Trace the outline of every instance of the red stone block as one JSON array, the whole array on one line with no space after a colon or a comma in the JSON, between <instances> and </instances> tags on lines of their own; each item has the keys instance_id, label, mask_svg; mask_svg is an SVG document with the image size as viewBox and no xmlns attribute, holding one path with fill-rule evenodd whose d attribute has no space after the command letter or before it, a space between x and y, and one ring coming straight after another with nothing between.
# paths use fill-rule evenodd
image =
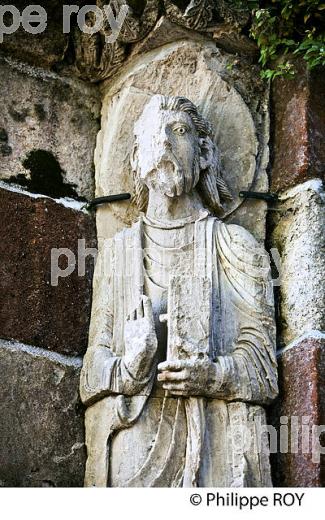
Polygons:
<instances>
[{"instance_id":1,"label":"red stone block","mask_svg":"<svg viewBox=\"0 0 325 520\"><path fill-rule=\"evenodd\" d=\"M314 335L304 339L281 353L278 359L279 365L279 396L269 411L269 423L277 429L278 439L278 452L271 455L271 459L273 474L273 485L284 487L321 487L325 485L325 455L320 455L318 463L316 452L312 440L312 426L325 425L325 340ZM280 426L285 427L285 421L280 417L287 417L289 434L288 453L280 453ZM325 446L324 439L325 433L320 436L320 445Z\"/></svg>"},{"instance_id":2,"label":"red stone block","mask_svg":"<svg viewBox=\"0 0 325 520\"><path fill-rule=\"evenodd\" d=\"M271 177L271 190L276 191L281 191L313 178L324 178L325 152L323 144L325 135L325 68L319 68L314 71L309 71L305 62L301 60L297 65L298 70L293 79L278 78L273 82L272 93L273 161Z\"/></svg>"},{"instance_id":3,"label":"red stone block","mask_svg":"<svg viewBox=\"0 0 325 520\"><path fill-rule=\"evenodd\" d=\"M77 259L78 239L85 239L86 247L96 247L96 232L93 218L84 212L66 207L49 198L34 197L0 188L0 233L1 237L0 286L1 301L0 324L0 338L14 340L66 354L82 354L86 351L91 301L91 287L93 268L93 259L90 255L86 260L85 276L78 276L77 268L67 277L58 279L58 285L53 287L51 277L51 248L69 248ZM67 260L66 256L61 256L58 263L63 270L66 266Z\"/></svg>"}]
</instances>

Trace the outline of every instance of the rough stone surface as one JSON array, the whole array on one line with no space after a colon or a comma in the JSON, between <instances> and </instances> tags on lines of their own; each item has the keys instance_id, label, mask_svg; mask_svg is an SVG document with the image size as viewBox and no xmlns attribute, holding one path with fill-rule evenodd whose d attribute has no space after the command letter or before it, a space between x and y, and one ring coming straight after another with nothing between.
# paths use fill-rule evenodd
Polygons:
<instances>
[{"instance_id":1,"label":"rough stone surface","mask_svg":"<svg viewBox=\"0 0 325 520\"><path fill-rule=\"evenodd\" d=\"M324 330L325 320L324 309L325 281L324 277L325 267L325 259L324 250L325 244L324 191L320 180L312 180L289 190L283 193L280 198L280 202L272 213L273 223L272 244L278 251L281 261L280 267L281 275L279 282L279 318L278 329L280 342L284 346L307 331L315 329Z\"/></svg>"},{"instance_id":2,"label":"rough stone surface","mask_svg":"<svg viewBox=\"0 0 325 520\"><path fill-rule=\"evenodd\" d=\"M78 393L78 382L81 362L81 358L70 358L13 342L0 340L0 371L1 379L0 402L0 412L2 419L0 423L0 486L49 487L82 486L85 458L83 419L83 412Z\"/></svg>"},{"instance_id":3,"label":"rough stone surface","mask_svg":"<svg viewBox=\"0 0 325 520\"><path fill-rule=\"evenodd\" d=\"M167 17L162 17L145 39L136 44L129 59L133 59L137 55L143 54L163 45L165 45L179 40L190 39L193 41L206 41L206 37L200 33L196 33L186 28L171 22Z\"/></svg>"},{"instance_id":4,"label":"rough stone surface","mask_svg":"<svg viewBox=\"0 0 325 520\"><path fill-rule=\"evenodd\" d=\"M276 78L273 85L273 115L274 159L272 171L272 190L281 191L315 177L324 177L325 154L323 145L325 130L325 68L320 68L313 72L308 71L306 64L297 62L298 72L293 79Z\"/></svg>"},{"instance_id":5,"label":"rough stone surface","mask_svg":"<svg viewBox=\"0 0 325 520\"><path fill-rule=\"evenodd\" d=\"M88 198L93 197L93 155L98 128L99 100L97 88L88 86L79 80L63 79L53 73L31 68L0 57L0 85L2 102L0 117L0 154L1 158L0 179L14 179L32 191L56 197L61 195Z\"/></svg>"},{"instance_id":6,"label":"rough stone surface","mask_svg":"<svg viewBox=\"0 0 325 520\"><path fill-rule=\"evenodd\" d=\"M134 53L141 52L178 40L180 36L194 40L202 38L202 33L207 38L214 35L219 45L227 49L232 54L244 54L252 57L252 45L247 37L242 34L250 18L250 9L230 0L220 0L216 2L212 0L127 0L130 8L114 43L108 43L107 38L111 33L110 28L106 26L102 27L99 32L91 36L81 32L79 28L74 27L68 50L64 62L60 64L66 74L77 74L84 79L95 82L110 78L125 65L129 58L133 59ZM96 4L101 8L105 4L104 0L97 0ZM120 0L113 5L121 5Z\"/></svg>"},{"instance_id":7,"label":"rough stone surface","mask_svg":"<svg viewBox=\"0 0 325 520\"><path fill-rule=\"evenodd\" d=\"M313 462L312 443L307 440L312 437L312 425L325 425L325 396L324 392L325 364L325 335L316 331L296 341L283 350L278 356L279 370L279 395L269 412L270 423L277 428L279 443L280 417L288 416L289 438L289 450L291 450L291 442L294 447L294 453L275 453L271 457L273 472L273 482L275 486L294 487L323 487L325 483L325 455L320 455L320 461L318 461L314 451L314 460ZM303 436L306 440L302 443L302 424L309 434ZM321 445L325 446L324 441L325 437L324 432L320 439ZM294 431L295 424L299 425ZM293 432L297 430L297 435Z\"/></svg>"},{"instance_id":8,"label":"rough stone surface","mask_svg":"<svg viewBox=\"0 0 325 520\"><path fill-rule=\"evenodd\" d=\"M239 196L239 190L268 191L268 181L265 169L268 161L268 123L266 93L256 73L256 80L252 80L252 66L246 63L241 67L236 67L231 71L227 67L231 61L227 55L216 48L215 44L208 41L204 43L181 41L174 44L166 45L135 60L112 82L105 82L102 87L103 98L102 126L98 136L96 151L96 192L98 196L111 193L126 192L134 193L134 189L130 164L130 152L132 148L132 128L150 94L183 95L196 104L202 114L210 120L214 130L214 139L221 153L221 161L224 172L223 176L233 195L233 202L225 205L229 222L241 224L251 231L259 240L264 240L265 232L265 216L266 206L263 201L243 201ZM100 237L110 237L124 225L129 225L139 215L133 201L113 204L98 211L98 232Z\"/></svg>"},{"instance_id":9,"label":"rough stone surface","mask_svg":"<svg viewBox=\"0 0 325 520\"><path fill-rule=\"evenodd\" d=\"M0 281L1 293L4 297L4 304L1 308L0 323L0 337L19 341L64 353L76 354L84 352L87 343L91 292L92 268L92 257L87 258L85 276L79 277L76 269L69 277L59 278L57 287L51 285L51 248L68 248L77 255L78 239L85 239L86 247L95 247L95 227L92 217L80 211L65 207L49 198L34 197L0 188L1 216L0 222L1 234L1 272ZM67 258L62 255L58 263L63 270L67 264Z\"/></svg>"},{"instance_id":10,"label":"rough stone surface","mask_svg":"<svg viewBox=\"0 0 325 520\"><path fill-rule=\"evenodd\" d=\"M43 33L32 35L20 28L11 35L5 35L1 52L33 65L58 70L66 74L79 74L84 80L99 81L111 77L122 66L134 48L143 42L146 48L146 38L151 48L179 39L180 33L192 39L199 38L202 33L209 35L215 34L219 45L223 46L233 53L252 54L252 44L242 33L249 20L249 9L228 0L201 0L193 2L175 0L128 0L121 2L114 2L114 6L127 3L130 9L118 35L117 42L105 44L105 37L111 34L110 28L106 26L92 36L82 33L77 25L76 14L71 15L70 36L63 33L63 0L42 1L38 4L44 7L47 13L47 26ZM173 27L170 31L163 31L157 38L156 25L165 20ZM14 5L22 12L29 4L27 0L17 0ZM93 4L101 8L110 2L102 0L94 0ZM78 0L72 4L81 7L86 2ZM10 25L10 14L4 22Z\"/></svg>"},{"instance_id":11,"label":"rough stone surface","mask_svg":"<svg viewBox=\"0 0 325 520\"><path fill-rule=\"evenodd\" d=\"M255 42L244 35L239 33L237 28L233 26L225 24L220 24L211 30L208 30L212 32L214 41L216 41L217 45L225 50L230 53L238 55L246 55L251 57L252 61L257 61L258 57L258 48Z\"/></svg>"},{"instance_id":12,"label":"rough stone surface","mask_svg":"<svg viewBox=\"0 0 325 520\"><path fill-rule=\"evenodd\" d=\"M47 13L47 27L41 34L31 34L21 27L11 35L4 35L4 40L1 46L1 51L5 54L17 59L38 67L52 68L63 59L67 49L69 40L69 35L63 33L63 5L70 4L64 0L41 0L34 4L43 7ZM28 0L15 0L13 4L22 13L25 8L32 3ZM80 5L83 3L79 0L75 0L73 5Z\"/></svg>"}]
</instances>

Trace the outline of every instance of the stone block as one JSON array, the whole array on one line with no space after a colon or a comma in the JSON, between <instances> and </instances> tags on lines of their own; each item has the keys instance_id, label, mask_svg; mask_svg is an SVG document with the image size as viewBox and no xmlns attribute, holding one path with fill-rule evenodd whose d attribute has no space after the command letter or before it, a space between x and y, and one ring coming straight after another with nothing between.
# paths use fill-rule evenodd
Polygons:
<instances>
[{"instance_id":1,"label":"stone block","mask_svg":"<svg viewBox=\"0 0 325 520\"><path fill-rule=\"evenodd\" d=\"M325 129L325 68L323 68L310 72L304 62L297 62L297 72L293 79L278 78L274 81L272 90L273 106L273 125L274 147L273 151L274 159L272 171L272 191L282 191L312 178L324 177L325 154L323 145Z\"/></svg>"},{"instance_id":2,"label":"stone block","mask_svg":"<svg viewBox=\"0 0 325 520\"><path fill-rule=\"evenodd\" d=\"M71 487L82 486L86 453L84 442L83 409L79 401L78 390L81 359L64 356L21 344L0 340L0 374L1 378L0 401L0 412L2 419L0 423L0 485L7 487Z\"/></svg>"},{"instance_id":3,"label":"stone block","mask_svg":"<svg viewBox=\"0 0 325 520\"><path fill-rule=\"evenodd\" d=\"M57 74L29 67L5 58L0 58L0 84L2 103L0 118L0 155L1 159L0 178L18 183L30 191L54 197L66 196L88 199L93 196L94 175L93 156L97 132L99 128L99 112L100 104L97 88L74 79L60 78Z\"/></svg>"},{"instance_id":4,"label":"stone block","mask_svg":"<svg viewBox=\"0 0 325 520\"><path fill-rule=\"evenodd\" d=\"M312 180L288 190L281 195L279 203L272 213L273 225L274 226L271 239L280 256L280 275L278 291L279 295L279 312L278 329L280 343L284 346L306 332L315 329L324 331L325 319L324 307L325 283L324 275L325 269L325 261L324 250L325 244L324 191L320 180Z\"/></svg>"},{"instance_id":5,"label":"stone block","mask_svg":"<svg viewBox=\"0 0 325 520\"><path fill-rule=\"evenodd\" d=\"M312 441L312 426L325 425L325 335L315 331L300 338L279 353L278 359L279 367L279 395L269 412L269 422L277 428L279 442L280 425L283 429L288 426L289 435L288 452L284 453L286 445L282 444L283 449L281 454L280 443L278 445L278 452L271 457L273 472L273 482L274 486L295 487L323 487L325 483L325 455L321 453L317 462L316 448ZM318 440L325 451L325 426L323 426L323 433ZM284 421L283 417L288 418L288 423Z\"/></svg>"},{"instance_id":6,"label":"stone block","mask_svg":"<svg viewBox=\"0 0 325 520\"><path fill-rule=\"evenodd\" d=\"M45 10L47 14L47 26L44 31L38 34L32 34L25 30L22 26L11 35L4 35L4 40L1 46L2 52L15 58L38 67L42 67L50 69L62 61L66 53L69 41L69 34L63 34L63 5L68 4L65 0L38 0L37 6L42 6ZM13 5L22 13L25 8L32 3L28 0L15 0L15 2L4 2L4 4L9 4ZM76 0L73 5L81 5L80 0ZM8 19L7 25L11 25Z\"/></svg>"},{"instance_id":7,"label":"stone block","mask_svg":"<svg viewBox=\"0 0 325 520\"><path fill-rule=\"evenodd\" d=\"M78 239L85 239L85 247L92 247L96 246L94 219L80 209L80 204L70 200L71 208L46 197L36 196L32 197L27 194L2 188L0 190L1 268L0 287L3 303L0 316L0 337L15 340L67 354L83 353L86 349L89 323L93 259L90 255L85 261L85 276L78 276L77 266L68 277L58 279L58 286L52 285L55 281L51 276L51 248L68 248L78 258ZM59 261L53 261L53 267L58 264L64 270L67 266L67 257L62 255Z\"/></svg>"}]
</instances>

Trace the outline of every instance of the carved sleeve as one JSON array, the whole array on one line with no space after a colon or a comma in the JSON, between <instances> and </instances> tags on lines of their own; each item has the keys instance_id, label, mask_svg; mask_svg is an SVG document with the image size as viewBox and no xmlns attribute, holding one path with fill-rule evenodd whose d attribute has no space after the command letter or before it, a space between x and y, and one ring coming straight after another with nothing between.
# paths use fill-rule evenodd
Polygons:
<instances>
[{"instance_id":1,"label":"carved sleeve","mask_svg":"<svg viewBox=\"0 0 325 520\"><path fill-rule=\"evenodd\" d=\"M277 378L277 366L275 352L275 329L273 291L271 279L269 260L267 253L246 230L236 225L223 225L219 229L217 237L217 250L219 258L219 269L220 291L223 296L222 301L226 302L222 317L223 336L227 339L227 330L233 330L235 339L231 345L225 345L225 355L219 356L216 360L221 378L221 385L218 392L220 397L229 400L240 400L262 404L266 404L272 401L278 393Z\"/></svg>"},{"instance_id":2,"label":"carved sleeve","mask_svg":"<svg viewBox=\"0 0 325 520\"><path fill-rule=\"evenodd\" d=\"M88 405L92 403L111 392L116 384L114 375L115 375L119 360L110 348L112 344L113 309L112 300L111 267L112 243L110 240L100 251L97 259L94 276L93 287L93 297L89 336L88 348L83 363L83 367L81 372L80 389L81 398L84 404Z\"/></svg>"},{"instance_id":3,"label":"carved sleeve","mask_svg":"<svg viewBox=\"0 0 325 520\"><path fill-rule=\"evenodd\" d=\"M88 348L84 358L80 381L80 394L82 402L88 407L104 397L114 394L120 394L131 396L140 393L145 394L150 393L150 384L152 377L152 370L141 379L137 379L132 371L132 357L125 355L124 335L120 332L117 346L113 340L113 330L114 326L121 329L121 322L116 325L117 318L114 314L114 309L119 308L120 317L123 322L123 300L114 302L114 270L113 266L117 264L120 270L121 259L114 260L115 249L114 239L105 242L99 253L94 274L92 311L90 324ZM120 272L120 284L123 284L123 276Z\"/></svg>"}]
</instances>

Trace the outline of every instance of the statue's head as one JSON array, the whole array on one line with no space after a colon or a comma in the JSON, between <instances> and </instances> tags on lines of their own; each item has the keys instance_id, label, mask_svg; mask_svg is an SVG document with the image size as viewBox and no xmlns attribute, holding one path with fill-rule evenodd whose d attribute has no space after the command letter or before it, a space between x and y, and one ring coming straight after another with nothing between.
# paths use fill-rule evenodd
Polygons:
<instances>
[{"instance_id":1,"label":"statue's head","mask_svg":"<svg viewBox=\"0 0 325 520\"><path fill-rule=\"evenodd\" d=\"M154 95L145 107L134 128L135 143L131 156L131 164L133 168L135 178L136 200L140 210L145 210L148 196L148 190L157 190L166 196L171 198L180 196L184 193L189 193L196 188L208 206L218 214L222 213L221 199L231 199L231 195L221 175L218 151L211 138L212 131L210 124L199 114L195 104L183 97L168 97L160 95Z\"/></svg>"}]
</instances>

